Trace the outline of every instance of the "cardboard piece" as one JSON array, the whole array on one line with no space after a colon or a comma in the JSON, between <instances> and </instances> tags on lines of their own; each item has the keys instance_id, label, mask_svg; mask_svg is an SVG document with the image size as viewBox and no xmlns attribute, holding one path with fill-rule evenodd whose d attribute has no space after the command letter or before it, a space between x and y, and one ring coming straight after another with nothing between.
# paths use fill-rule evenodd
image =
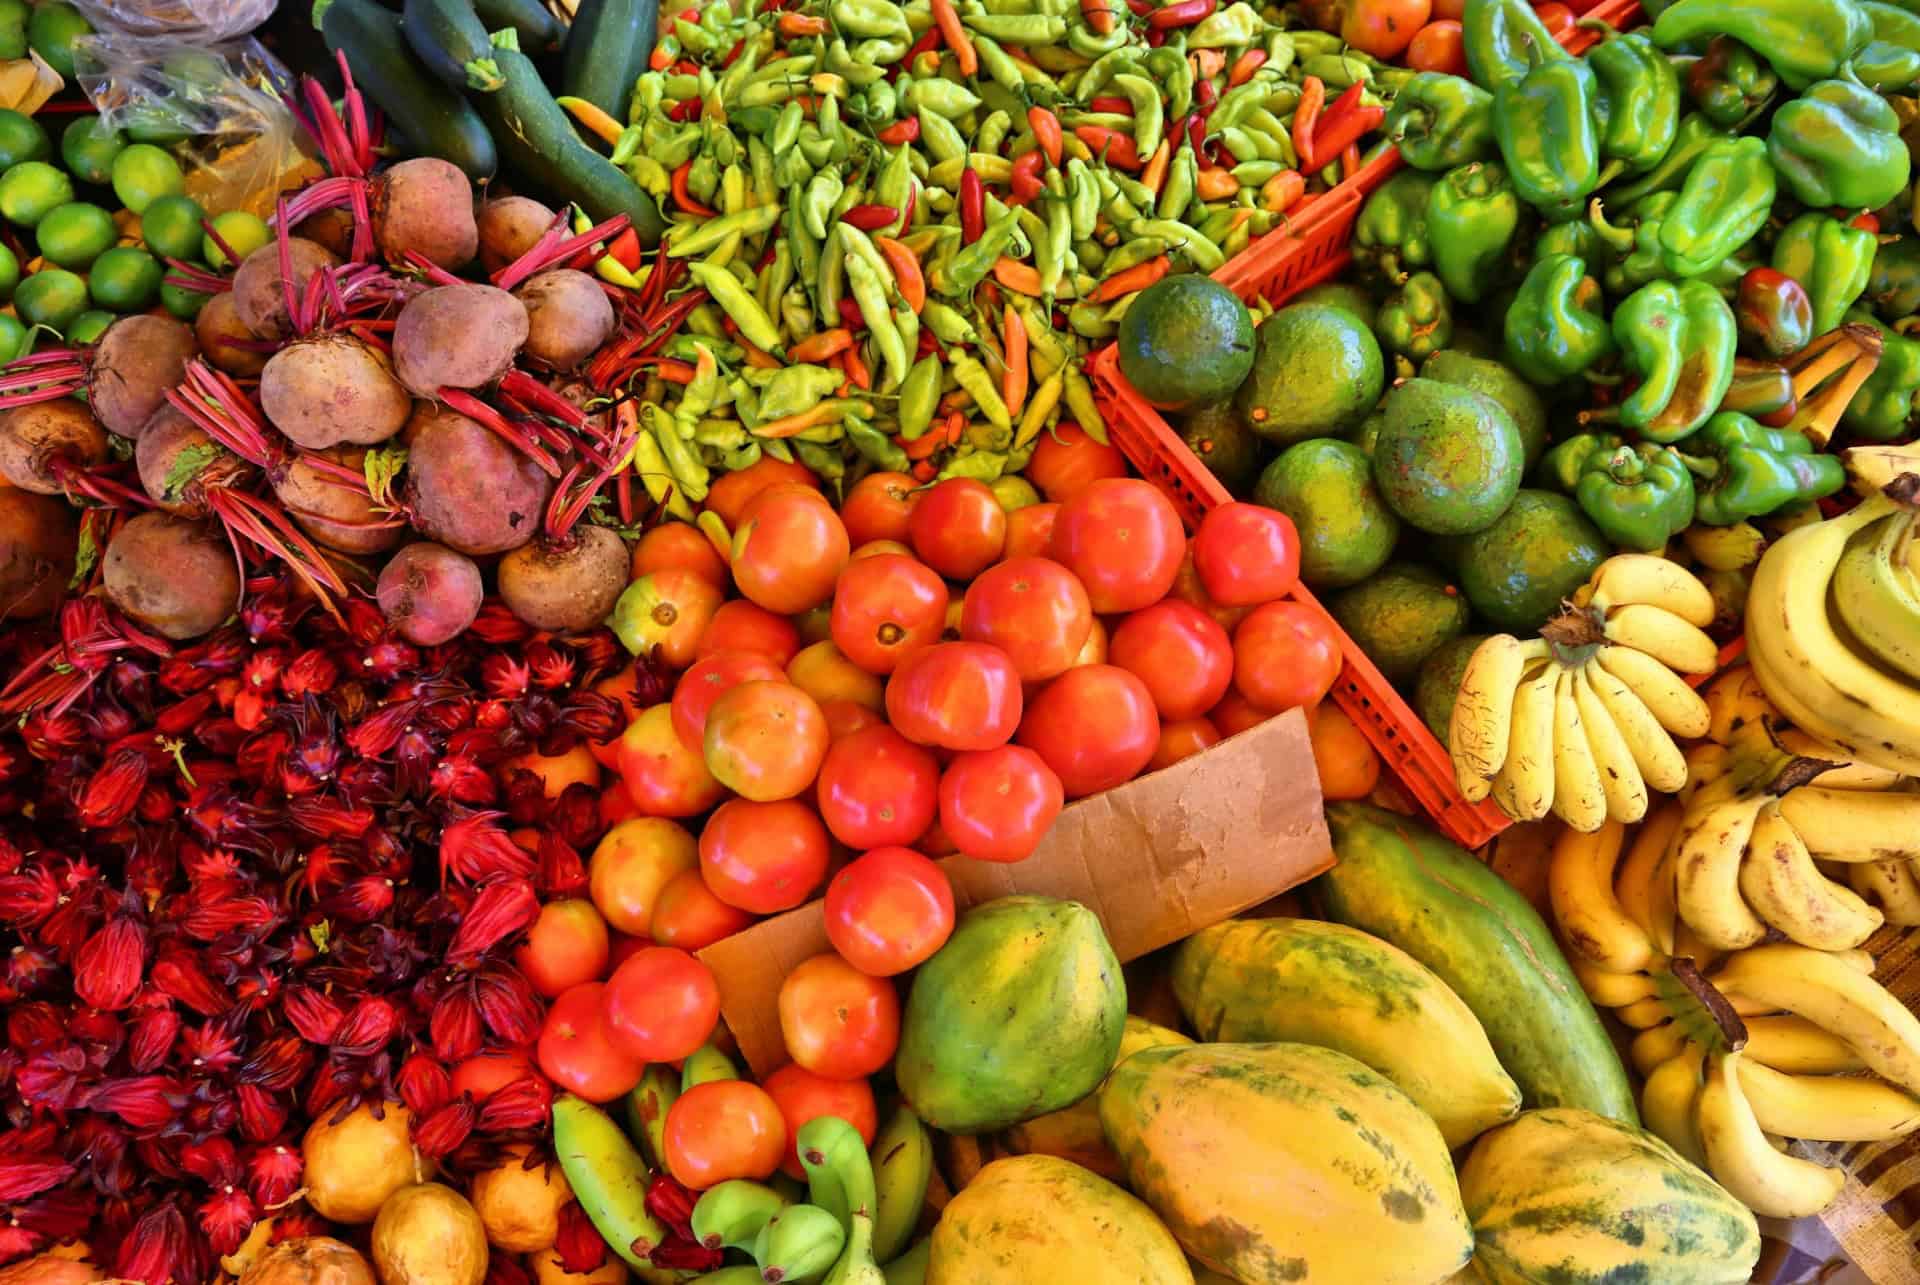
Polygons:
<instances>
[{"instance_id":1,"label":"cardboard piece","mask_svg":"<svg viewBox=\"0 0 1920 1285\"><path fill-rule=\"evenodd\" d=\"M1296 709L1239 734L1181 763L1070 805L1061 815L1030 858L1015 864L984 863L957 856L942 860L961 908L1010 894L1031 893L1079 901L1098 913L1118 958L1129 961L1242 911L1324 871L1334 863L1304 715ZM780 982L799 962L830 949L818 901L756 925L699 952L718 980L723 1015L755 1075L764 1076L787 1060L776 1011Z\"/></svg>"}]
</instances>

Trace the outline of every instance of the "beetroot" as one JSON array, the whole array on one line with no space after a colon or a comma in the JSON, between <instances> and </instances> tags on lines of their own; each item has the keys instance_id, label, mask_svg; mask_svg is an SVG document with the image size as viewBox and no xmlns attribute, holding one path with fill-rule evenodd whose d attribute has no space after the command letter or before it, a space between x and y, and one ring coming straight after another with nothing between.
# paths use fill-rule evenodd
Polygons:
<instances>
[{"instance_id":1,"label":"beetroot","mask_svg":"<svg viewBox=\"0 0 1920 1285\"><path fill-rule=\"evenodd\" d=\"M169 316L133 315L116 320L104 331L90 356L87 383L88 402L96 418L110 432L134 439L164 401L166 392L181 381L187 361L195 355L197 348L194 328Z\"/></svg>"},{"instance_id":2,"label":"beetroot","mask_svg":"<svg viewBox=\"0 0 1920 1285\"><path fill-rule=\"evenodd\" d=\"M378 604L393 628L406 640L420 646L435 646L451 640L472 624L482 604L483 588L480 570L470 558L443 545L417 541L400 549L380 572L376 593Z\"/></svg>"},{"instance_id":3,"label":"beetroot","mask_svg":"<svg viewBox=\"0 0 1920 1285\"><path fill-rule=\"evenodd\" d=\"M391 438L406 424L413 401L394 375L386 355L351 332L337 331L291 342L271 357L260 376L260 401L269 421L299 447L318 450L339 445L373 445Z\"/></svg>"},{"instance_id":4,"label":"beetroot","mask_svg":"<svg viewBox=\"0 0 1920 1285\"><path fill-rule=\"evenodd\" d=\"M211 486L240 485L253 468L228 451L169 403L157 410L139 436L135 450L136 466L144 491L159 509L183 518L199 518L207 516L206 489Z\"/></svg>"},{"instance_id":5,"label":"beetroot","mask_svg":"<svg viewBox=\"0 0 1920 1285\"><path fill-rule=\"evenodd\" d=\"M195 336L203 353L218 369L236 377L247 378L258 376L265 365L269 354L247 346L259 340L239 319L236 301L231 290L214 294L202 308L194 323Z\"/></svg>"},{"instance_id":6,"label":"beetroot","mask_svg":"<svg viewBox=\"0 0 1920 1285\"><path fill-rule=\"evenodd\" d=\"M342 447L296 455L274 479L275 494L298 525L323 546L354 556L393 549L405 536L404 525L385 523L369 493L334 480L339 475L316 468L316 460L325 460L360 474L367 452L360 448Z\"/></svg>"},{"instance_id":7,"label":"beetroot","mask_svg":"<svg viewBox=\"0 0 1920 1285\"><path fill-rule=\"evenodd\" d=\"M13 488L0 488L0 623L44 616L53 610L73 573L78 533L74 510L59 499Z\"/></svg>"},{"instance_id":8,"label":"beetroot","mask_svg":"<svg viewBox=\"0 0 1920 1285\"><path fill-rule=\"evenodd\" d=\"M129 617L172 640L194 639L210 631L235 610L241 585L233 551L215 527L157 512L138 515L128 521L110 543L102 560L103 585L108 598Z\"/></svg>"},{"instance_id":9,"label":"beetroot","mask_svg":"<svg viewBox=\"0 0 1920 1285\"><path fill-rule=\"evenodd\" d=\"M478 215L479 254L482 265L488 273L494 273L518 259L535 245L555 222L555 212L539 202L523 196L510 196L484 202Z\"/></svg>"},{"instance_id":10,"label":"beetroot","mask_svg":"<svg viewBox=\"0 0 1920 1285\"><path fill-rule=\"evenodd\" d=\"M372 205L375 239L381 253L393 265L405 264L408 250L417 253L441 269L455 272L474 258L480 241L473 209L473 187L464 172L450 162L432 157L417 157L393 165L375 178Z\"/></svg>"},{"instance_id":11,"label":"beetroot","mask_svg":"<svg viewBox=\"0 0 1920 1285\"><path fill-rule=\"evenodd\" d=\"M527 310L511 293L491 286L464 283L431 288L412 298L399 313L393 334L394 367L402 383L419 397L434 398L442 387L464 390L483 388L506 375L529 334Z\"/></svg>"},{"instance_id":12,"label":"beetroot","mask_svg":"<svg viewBox=\"0 0 1920 1285\"><path fill-rule=\"evenodd\" d=\"M537 274L513 292L526 308L530 331L524 345L525 354L558 370L572 371L599 350L615 329L615 317L610 301L592 276L572 269L555 269Z\"/></svg>"},{"instance_id":13,"label":"beetroot","mask_svg":"<svg viewBox=\"0 0 1920 1285\"><path fill-rule=\"evenodd\" d=\"M496 572L501 597L518 618L538 628L562 632L577 632L603 625L628 582L630 559L625 544L615 532L601 526L581 525L557 539L540 538L504 555Z\"/></svg>"},{"instance_id":14,"label":"beetroot","mask_svg":"<svg viewBox=\"0 0 1920 1285\"><path fill-rule=\"evenodd\" d=\"M536 464L483 425L445 408L419 402L405 432L409 451L405 497L414 527L428 537L468 555L501 553L526 543L537 531L552 483Z\"/></svg>"},{"instance_id":15,"label":"beetroot","mask_svg":"<svg viewBox=\"0 0 1920 1285\"><path fill-rule=\"evenodd\" d=\"M0 413L0 477L15 487L45 495L63 493L63 473L95 467L108 456L107 435L85 405L69 397L12 407Z\"/></svg>"},{"instance_id":16,"label":"beetroot","mask_svg":"<svg viewBox=\"0 0 1920 1285\"><path fill-rule=\"evenodd\" d=\"M268 340L284 339L294 331L280 260L280 244L277 238L249 254L235 273L232 284L236 313L242 325L255 335ZM341 261L325 248L313 242L292 236L285 238L296 292L305 288L315 271L336 267Z\"/></svg>"}]
</instances>

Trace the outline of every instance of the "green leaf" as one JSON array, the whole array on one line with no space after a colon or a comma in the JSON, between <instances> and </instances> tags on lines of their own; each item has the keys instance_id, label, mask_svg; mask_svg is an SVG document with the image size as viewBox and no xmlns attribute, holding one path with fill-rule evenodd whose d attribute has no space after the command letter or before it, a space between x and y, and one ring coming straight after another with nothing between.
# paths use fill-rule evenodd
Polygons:
<instances>
[{"instance_id":1,"label":"green leaf","mask_svg":"<svg viewBox=\"0 0 1920 1285\"><path fill-rule=\"evenodd\" d=\"M162 498L171 501L179 499L187 486L224 453L223 448L214 443L202 443L184 448L175 455L162 485Z\"/></svg>"}]
</instances>

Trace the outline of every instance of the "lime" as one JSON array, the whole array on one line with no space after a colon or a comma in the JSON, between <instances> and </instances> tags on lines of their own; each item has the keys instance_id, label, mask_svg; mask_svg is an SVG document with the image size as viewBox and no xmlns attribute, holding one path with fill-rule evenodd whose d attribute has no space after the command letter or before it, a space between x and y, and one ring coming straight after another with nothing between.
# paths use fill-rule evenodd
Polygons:
<instances>
[{"instance_id":1,"label":"lime","mask_svg":"<svg viewBox=\"0 0 1920 1285\"><path fill-rule=\"evenodd\" d=\"M19 319L11 315L0 313L0 364L14 360L26 353L29 340L28 329Z\"/></svg>"},{"instance_id":2,"label":"lime","mask_svg":"<svg viewBox=\"0 0 1920 1285\"><path fill-rule=\"evenodd\" d=\"M1385 368L1379 344L1369 329L1351 311L1322 304L1288 306L1272 314L1259 326L1252 370L1234 401L1250 430L1283 446L1311 437L1338 436L1359 423L1374 408L1385 384Z\"/></svg>"},{"instance_id":3,"label":"lime","mask_svg":"<svg viewBox=\"0 0 1920 1285\"><path fill-rule=\"evenodd\" d=\"M1040 503L1041 497L1032 484L1017 474L1004 474L989 485L1004 512L1009 512Z\"/></svg>"},{"instance_id":4,"label":"lime","mask_svg":"<svg viewBox=\"0 0 1920 1285\"><path fill-rule=\"evenodd\" d=\"M19 261L11 249L0 242L0 301L10 300L21 278L21 269Z\"/></svg>"},{"instance_id":5,"label":"lime","mask_svg":"<svg viewBox=\"0 0 1920 1285\"><path fill-rule=\"evenodd\" d=\"M193 261L199 252L203 239L202 222L205 212L195 200L182 195L161 196L151 202L141 214L141 234L147 245L157 256Z\"/></svg>"},{"instance_id":6,"label":"lime","mask_svg":"<svg viewBox=\"0 0 1920 1285\"><path fill-rule=\"evenodd\" d=\"M71 180L64 172L42 161L26 161L8 168L0 177L0 215L19 226L33 227L51 210L74 199L74 190Z\"/></svg>"},{"instance_id":7,"label":"lime","mask_svg":"<svg viewBox=\"0 0 1920 1285\"><path fill-rule=\"evenodd\" d=\"M95 343L104 332L117 318L112 312L93 308L82 313L71 322L66 329L64 337L70 345L80 346Z\"/></svg>"},{"instance_id":8,"label":"lime","mask_svg":"<svg viewBox=\"0 0 1920 1285\"><path fill-rule=\"evenodd\" d=\"M31 11L25 0L0 0L0 60L8 61L26 58L28 51L27 26Z\"/></svg>"},{"instance_id":9,"label":"lime","mask_svg":"<svg viewBox=\"0 0 1920 1285\"><path fill-rule=\"evenodd\" d=\"M46 160L51 157L53 149L45 129L33 118L11 109L0 109L0 169L9 168L22 162Z\"/></svg>"},{"instance_id":10,"label":"lime","mask_svg":"<svg viewBox=\"0 0 1920 1285\"><path fill-rule=\"evenodd\" d=\"M265 221L249 211L235 210L223 213L213 218L211 226L218 237L242 260L269 241L273 234ZM222 251L214 236L206 236L202 248L205 260L217 272L235 264Z\"/></svg>"},{"instance_id":11,"label":"lime","mask_svg":"<svg viewBox=\"0 0 1920 1285\"><path fill-rule=\"evenodd\" d=\"M1369 458L1355 445L1338 439L1322 438L1296 443L1266 467L1253 490L1253 501L1286 513L1299 533L1301 579L1313 590L1353 586L1375 573L1391 556L1401 525L1375 488Z\"/></svg>"},{"instance_id":12,"label":"lime","mask_svg":"<svg viewBox=\"0 0 1920 1285\"><path fill-rule=\"evenodd\" d=\"M1147 401L1164 409L1183 409L1225 399L1245 380L1253 359L1254 341L1252 319L1244 304L1227 287L1195 273L1166 278L1138 293L1121 322L1118 335L1120 370Z\"/></svg>"},{"instance_id":13,"label":"lime","mask_svg":"<svg viewBox=\"0 0 1920 1285\"><path fill-rule=\"evenodd\" d=\"M110 214L99 206L84 202L70 202L51 209L34 229L36 242L44 259L63 267L83 270L115 243L119 233Z\"/></svg>"},{"instance_id":14,"label":"lime","mask_svg":"<svg viewBox=\"0 0 1920 1285\"><path fill-rule=\"evenodd\" d=\"M102 185L110 182L112 163L127 143L120 131L104 128L100 117L91 114L77 117L61 135L61 157L69 173L88 183Z\"/></svg>"},{"instance_id":15,"label":"lime","mask_svg":"<svg viewBox=\"0 0 1920 1285\"><path fill-rule=\"evenodd\" d=\"M167 312L177 318L189 321L195 319L208 300L208 295L162 282L159 292L160 302Z\"/></svg>"},{"instance_id":16,"label":"lime","mask_svg":"<svg viewBox=\"0 0 1920 1285\"><path fill-rule=\"evenodd\" d=\"M64 0L46 0L35 7L28 25L28 37L31 48L55 71L70 82L74 78L73 43L78 37L92 33L93 28L77 8Z\"/></svg>"},{"instance_id":17,"label":"lime","mask_svg":"<svg viewBox=\"0 0 1920 1285\"><path fill-rule=\"evenodd\" d=\"M107 250L95 260L89 273L89 289L92 300L96 305L121 313L142 311L153 303L162 284L164 270L158 261L146 251L134 246L119 246Z\"/></svg>"},{"instance_id":18,"label":"lime","mask_svg":"<svg viewBox=\"0 0 1920 1285\"><path fill-rule=\"evenodd\" d=\"M54 268L33 273L20 283L14 294L14 306L21 319L30 325L45 325L62 333L86 308L88 300L86 284L80 276L64 269Z\"/></svg>"},{"instance_id":19,"label":"lime","mask_svg":"<svg viewBox=\"0 0 1920 1285\"><path fill-rule=\"evenodd\" d=\"M137 143L124 148L114 159L111 168L111 180L116 195L127 208L138 214L159 197L182 193L185 177L173 156L153 144Z\"/></svg>"}]
</instances>

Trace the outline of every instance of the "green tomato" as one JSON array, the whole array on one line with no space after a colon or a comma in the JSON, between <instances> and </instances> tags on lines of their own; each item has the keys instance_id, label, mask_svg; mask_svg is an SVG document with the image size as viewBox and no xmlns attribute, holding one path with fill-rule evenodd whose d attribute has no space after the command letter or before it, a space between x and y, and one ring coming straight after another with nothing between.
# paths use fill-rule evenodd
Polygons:
<instances>
[{"instance_id":1,"label":"green tomato","mask_svg":"<svg viewBox=\"0 0 1920 1285\"><path fill-rule=\"evenodd\" d=\"M110 214L99 206L84 202L70 202L53 208L35 227L35 237L42 256L49 261L62 267L83 270L118 240L118 230Z\"/></svg>"},{"instance_id":2,"label":"green tomato","mask_svg":"<svg viewBox=\"0 0 1920 1285\"><path fill-rule=\"evenodd\" d=\"M162 285L164 271L160 263L147 251L131 246L117 246L102 253L94 262L88 275L90 296L97 306L121 313L141 312L154 302Z\"/></svg>"},{"instance_id":3,"label":"green tomato","mask_svg":"<svg viewBox=\"0 0 1920 1285\"><path fill-rule=\"evenodd\" d=\"M0 244L0 301L10 300L21 279L21 270L19 261L13 251L4 244Z\"/></svg>"},{"instance_id":4,"label":"green tomato","mask_svg":"<svg viewBox=\"0 0 1920 1285\"><path fill-rule=\"evenodd\" d=\"M142 235L148 247L158 256L187 260L194 259L199 252L203 238L201 223L205 216L202 207L191 198L181 195L158 197L141 214Z\"/></svg>"},{"instance_id":5,"label":"green tomato","mask_svg":"<svg viewBox=\"0 0 1920 1285\"><path fill-rule=\"evenodd\" d=\"M28 161L13 166L0 175L0 216L19 226L32 228L51 210L74 199L72 180L62 171L42 161Z\"/></svg>"},{"instance_id":6,"label":"green tomato","mask_svg":"<svg viewBox=\"0 0 1920 1285\"><path fill-rule=\"evenodd\" d=\"M0 60L13 60L26 58L28 50L27 26L31 11L25 0L0 0Z\"/></svg>"},{"instance_id":7,"label":"green tomato","mask_svg":"<svg viewBox=\"0 0 1920 1285\"><path fill-rule=\"evenodd\" d=\"M211 221L213 229L241 260L269 242L273 235L266 222L253 213L242 210L233 210L218 215ZM206 236L202 249L205 260L216 272L235 265L221 250L213 236Z\"/></svg>"},{"instance_id":8,"label":"green tomato","mask_svg":"<svg viewBox=\"0 0 1920 1285\"><path fill-rule=\"evenodd\" d=\"M45 129L33 118L11 109L0 109L0 169L9 168L22 162L44 160L51 157L53 148Z\"/></svg>"},{"instance_id":9,"label":"green tomato","mask_svg":"<svg viewBox=\"0 0 1920 1285\"><path fill-rule=\"evenodd\" d=\"M159 197L181 194L184 187L184 175L172 155L152 144L138 143L124 148L111 164L111 180L116 195L126 207L138 214Z\"/></svg>"},{"instance_id":10,"label":"green tomato","mask_svg":"<svg viewBox=\"0 0 1920 1285\"><path fill-rule=\"evenodd\" d=\"M104 129L98 115L84 115L75 119L61 135L61 157L69 173L90 184L104 185L110 182L113 161L126 145L126 138L117 130Z\"/></svg>"},{"instance_id":11,"label":"green tomato","mask_svg":"<svg viewBox=\"0 0 1920 1285\"><path fill-rule=\"evenodd\" d=\"M55 71L70 82L74 76L73 43L78 37L92 33L93 28L77 8L64 0L47 0L35 7L28 25L28 39L33 50Z\"/></svg>"},{"instance_id":12,"label":"green tomato","mask_svg":"<svg viewBox=\"0 0 1920 1285\"><path fill-rule=\"evenodd\" d=\"M66 327L64 338L70 346L92 345L117 318L112 312L96 309L83 312Z\"/></svg>"},{"instance_id":13,"label":"green tomato","mask_svg":"<svg viewBox=\"0 0 1920 1285\"><path fill-rule=\"evenodd\" d=\"M17 313L28 325L44 325L63 333L86 308L88 300L86 282L74 272L55 268L30 274L16 289L13 302Z\"/></svg>"},{"instance_id":14,"label":"green tomato","mask_svg":"<svg viewBox=\"0 0 1920 1285\"><path fill-rule=\"evenodd\" d=\"M10 362L25 354L29 345L29 333L27 327L17 318L8 314L0 314L0 363Z\"/></svg>"},{"instance_id":15,"label":"green tomato","mask_svg":"<svg viewBox=\"0 0 1920 1285\"><path fill-rule=\"evenodd\" d=\"M211 296L162 282L159 291L160 302L169 314L181 320L190 321L195 319Z\"/></svg>"}]
</instances>

